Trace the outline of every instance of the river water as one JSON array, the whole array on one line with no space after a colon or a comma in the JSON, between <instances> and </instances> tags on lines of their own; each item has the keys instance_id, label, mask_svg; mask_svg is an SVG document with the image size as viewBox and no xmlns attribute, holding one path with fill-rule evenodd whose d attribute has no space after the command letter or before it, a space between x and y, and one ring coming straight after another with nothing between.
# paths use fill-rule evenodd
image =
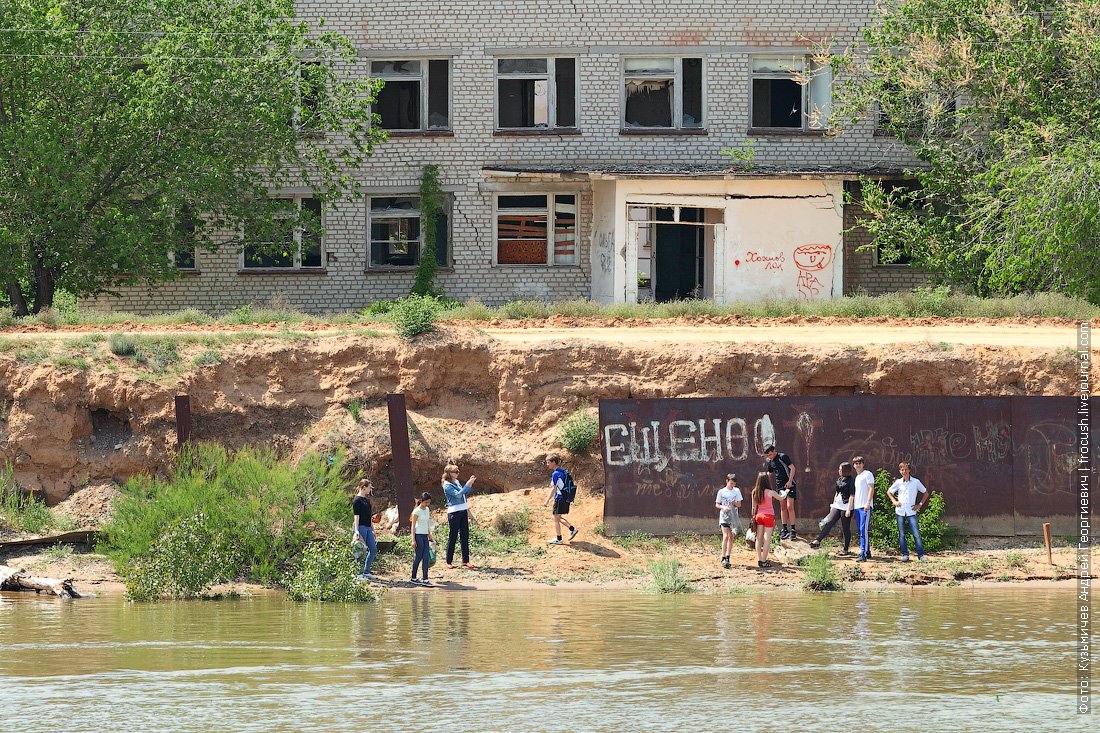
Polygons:
<instances>
[{"instance_id":1,"label":"river water","mask_svg":"<svg viewBox=\"0 0 1100 733\"><path fill-rule=\"evenodd\" d=\"M298 604L273 596L237 600L129 604L117 597L62 601L18 593L0 596L0 731L452 731L923 731L1066 731L1096 729L1074 713L1074 599L1071 591L924 589L876 593L810 594L795 592L666 596L610 591L547 590L494 592L395 591L375 605Z\"/></svg>"}]
</instances>

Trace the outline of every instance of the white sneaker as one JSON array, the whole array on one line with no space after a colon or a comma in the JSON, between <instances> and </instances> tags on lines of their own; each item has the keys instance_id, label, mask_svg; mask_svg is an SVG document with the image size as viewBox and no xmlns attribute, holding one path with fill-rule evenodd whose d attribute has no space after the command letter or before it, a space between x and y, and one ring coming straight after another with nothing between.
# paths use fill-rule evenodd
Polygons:
<instances>
[{"instance_id":1,"label":"white sneaker","mask_svg":"<svg viewBox=\"0 0 1100 733\"><path fill-rule=\"evenodd\" d=\"M559 538L555 538L547 542L550 545L562 545L563 541Z\"/></svg>"},{"instance_id":2,"label":"white sneaker","mask_svg":"<svg viewBox=\"0 0 1100 733\"><path fill-rule=\"evenodd\" d=\"M579 529L575 528L574 528L570 530L569 539L571 542L579 532Z\"/></svg>"}]
</instances>

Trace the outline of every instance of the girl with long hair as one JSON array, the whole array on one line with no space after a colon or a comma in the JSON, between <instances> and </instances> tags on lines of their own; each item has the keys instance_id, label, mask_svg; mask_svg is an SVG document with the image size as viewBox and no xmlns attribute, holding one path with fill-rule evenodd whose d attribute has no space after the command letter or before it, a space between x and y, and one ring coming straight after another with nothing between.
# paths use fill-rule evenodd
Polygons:
<instances>
[{"instance_id":1,"label":"girl with long hair","mask_svg":"<svg viewBox=\"0 0 1100 733\"><path fill-rule=\"evenodd\" d=\"M773 529L775 525L775 513L773 500L781 500L785 498L786 492L777 492L769 488L771 481L771 474L767 472L759 472L752 493L752 512L754 521L757 525L755 545L758 568L765 568L770 566L768 559Z\"/></svg>"}]
</instances>

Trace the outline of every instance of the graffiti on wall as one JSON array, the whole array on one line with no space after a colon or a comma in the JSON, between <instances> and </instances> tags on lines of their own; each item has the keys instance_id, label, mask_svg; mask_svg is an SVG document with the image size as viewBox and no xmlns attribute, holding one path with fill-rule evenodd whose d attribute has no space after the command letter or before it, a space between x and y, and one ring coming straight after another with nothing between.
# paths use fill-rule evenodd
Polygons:
<instances>
[{"instance_id":1,"label":"graffiti on wall","mask_svg":"<svg viewBox=\"0 0 1100 733\"><path fill-rule=\"evenodd\" d=\"M596 248L601 272L608 274L612 272L614 264L614 232L601 232L596 234Z\"/></svg>"},{"instance_id":2,"label":"graffiti on wall","mask_svg":"<svg viewBox=\"0 0 1100 733\"><path fill-rule=\"evenodd\" d=\"M980 517L1072 515L1074 505L1070 479L1074 466L1074 434L1070 398L1036 397L969 398L949 397L854 397L712 398L600 401L600 421L605 479L605 517L710 517L713 511L712 493L723 484L726 472L737 472L746 488L764 465L763 449L771 443L790 456L798 472L800 516L823 512L832 498L838 464L860 454L873 472L883 469L896 476L899 461L911 462L914 474L933 490L944 493L950 515Z\"/></svg>"},{"instance_id":3,"label":"graffiti on wall","mask_svg":"<svg viewBox=\"0 0 1100 733\"><path fill-rule=\"evenodd\" d=\"M823 271L829 266L833 258L833 247L825 244L808 244L797 247L793 252L792 257L799 272L796 285L800 298L809 299L819 296L825 289L824 283L817 277L816 273Z\"/></svg>"}]
</instances>

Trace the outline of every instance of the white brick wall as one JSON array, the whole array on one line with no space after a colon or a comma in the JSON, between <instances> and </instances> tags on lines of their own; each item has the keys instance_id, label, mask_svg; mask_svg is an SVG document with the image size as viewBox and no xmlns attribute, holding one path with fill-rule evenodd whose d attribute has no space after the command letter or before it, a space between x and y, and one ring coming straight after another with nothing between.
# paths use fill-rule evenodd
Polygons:
<instances>
[{"instance_id":1,"label":"white brick wall","mask_svg":"<svg viewBox=\"0 0 1100 733\"><path fill-rule=\"evenodd\" d=\"M395 137L380 146L359 176L365 187L402 186L414 194L422 164L439 164L444 186L454 194L452 229L453 272L440 272L437 281L450 296L496 304L519 298L562 299L589 296L591 193L582 194L579 201L580 267L563 268L492 267L493 226L491 193L480 188L482 167L505 165L641 164L716 165L726 161L717 151L753 140L759 164L797 165L896 166L912 162L907 151L891 138L875 137L867 125L838 137L748 135L750 53L789 52L808 47L808 39L830 38L838 48L853 40L873 9L874 0L709 2L621 0L548 0L504 4L496 0L419 0L409 3L302 0L298 6L305 19L325 18L325 27L348 35L364 59L348 73L367 74L369 56L441 54L451 57L451 137ZM194 307L219 313L249 302L262 303L276 296L305 311L323 313L364 307L373 300L404 296L415 278L412 272L364 272L367 254L365 200L340 202L326 212L325 248L331 257L323 274L239 274L237 252L229 245L214 253L198 252L198 274L149 288L124 288L120 297L95 301L91 305L140 313ZM505 54L550 53L556 50L579 58L580 135L494 136L494 57ZM641 53L704 56L707 135L624 136L620 134L620 58Z\"/></svg>"}]
</instances>

